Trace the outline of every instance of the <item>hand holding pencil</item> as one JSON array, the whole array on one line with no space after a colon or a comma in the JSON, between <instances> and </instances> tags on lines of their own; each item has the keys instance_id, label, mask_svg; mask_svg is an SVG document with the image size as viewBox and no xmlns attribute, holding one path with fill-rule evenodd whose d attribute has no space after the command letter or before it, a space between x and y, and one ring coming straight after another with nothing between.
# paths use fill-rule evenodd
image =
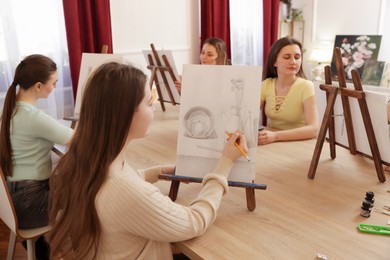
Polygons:
<instances>
[{"instance_id":1,"label":"hand holding pencil","mask_svg":"<svg viewBox=\"0 0 390 260\"><path fill-rule=\"evenodd\" d=\"M246 141L245 136L238 131L236 131L232 133L226 132L228 139L228 140L223 151L224 156L229 158L233 161L237 160L239 157L243 156L249 161L251 160L250 159L247 154L248 150Z\"/></svg>"}]
</instances>

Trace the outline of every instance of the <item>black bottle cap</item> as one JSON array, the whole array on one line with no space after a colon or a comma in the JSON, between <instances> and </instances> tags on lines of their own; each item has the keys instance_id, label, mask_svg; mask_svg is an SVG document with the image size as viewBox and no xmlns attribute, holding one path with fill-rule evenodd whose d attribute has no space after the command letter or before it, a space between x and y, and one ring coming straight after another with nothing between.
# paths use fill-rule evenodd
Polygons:
<instances>
[{"instance_id":1,"label":"black bottle cap","mask_svg":"<svg viewBox=\"0 0 390 260\"><path fill-rule=\"evenodd\" d=\"M371 200L372 200L374 196L374 192L370 191L367 191L366 194L366 199Z\"/></svg>"}]
</instances>

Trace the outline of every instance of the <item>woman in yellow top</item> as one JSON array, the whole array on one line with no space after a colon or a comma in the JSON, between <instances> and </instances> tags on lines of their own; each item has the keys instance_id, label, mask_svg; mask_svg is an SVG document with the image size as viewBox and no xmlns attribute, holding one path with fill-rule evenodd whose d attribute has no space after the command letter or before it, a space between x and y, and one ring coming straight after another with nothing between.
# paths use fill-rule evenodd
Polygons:
<instances>
[{"instance_id":1,"label":"woman in yellow top","mask_svg":"<svg viewBox=\"0 0 390 260\"><path fill-rule=\"evenodd\" d=\"M267 60L265 71L265 79L262 83L260 109L264 111L267 118L267 125L266 129L258 132L258 144L261 145L279 141L301 140L314 138L317 134L319 122L313 83L306 78L301 66L302 62L302 46L300 42L290 37L284 37L275 42L271 47Z\"/></svg>"}]
</instances>

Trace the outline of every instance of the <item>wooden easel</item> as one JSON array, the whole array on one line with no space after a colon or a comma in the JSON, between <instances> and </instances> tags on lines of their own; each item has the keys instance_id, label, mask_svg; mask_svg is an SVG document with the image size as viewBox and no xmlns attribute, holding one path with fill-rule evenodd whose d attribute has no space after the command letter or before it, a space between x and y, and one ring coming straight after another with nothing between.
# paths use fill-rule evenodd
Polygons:
<instances>
[{"instance_id":1,"label":"wooden easel","mask_svg":"<svg viewBox=\"0 0 390 260\"><path fill-rule=\"evenodd\" d=\"M255 192L256 189L266 190L267 186L266 184L260 184L241 182L228 181L228 185L232 187L238 187L245 188L246 192L247 207L249 211L253 211L256 207ZM169 196L173 202L176 200L180 184L180 182L188 183L191 182L198 183L202 183L202 178L191 177L175 175L166 174L159 175L159 179L169 180L172 181L169 193Z\"/></svg>"},{"instance_id":2,"label":"wooden easel","mask_svg":"<svg viewBox=\"0 0 390 260\"><path fill-rule=\"evenodd\" d=\"M161 90L161 86L158 80L158 73L160 73L162 79L170 100L170 103L173 105L179 104L175 100L168 82L167 76L166 76L165 72L168 72L174 83L177 81L176 77L173 72L172 68L166 56L162 55L162 62L155 48L153 43L150 44L152 51L152 55L148 53L148 60L150 65L146 67L151 70L150 88L152 88L153 83L155 83L156 88L158 95L160 104L163 111L165 111L164 99ZM153 56L157 63L155 64L153 60Z\"/></svg>"},{"instance_id":3,"label":"wooden easel","mask_svg":"<svg viewBox=\"0 0 390 260\"><path fill-rule=\"evenodd\" d=\"M333 110L337 95L340 94L342 103L348 139L350 153L355 155L357 151L353 129L353 124L348 97L357 98L371 151L377 174L379 181L384 182L386 181L382 166L382 162L376 139L363 89L358 72L355 70L352 71L352 78L355 90L347 89L342 60L341 53L339 48L335 48L334 51L339 84L339 88L332 85L330 66L325 66L325 84L320 84L320 88L326 92L327 104L319 133L308 174L308 178L314 179L316 171L328 128L329 128L329 140L331 157L333 160L336 156L335 144L336 146Z\"/></svg>"}]
</instances>

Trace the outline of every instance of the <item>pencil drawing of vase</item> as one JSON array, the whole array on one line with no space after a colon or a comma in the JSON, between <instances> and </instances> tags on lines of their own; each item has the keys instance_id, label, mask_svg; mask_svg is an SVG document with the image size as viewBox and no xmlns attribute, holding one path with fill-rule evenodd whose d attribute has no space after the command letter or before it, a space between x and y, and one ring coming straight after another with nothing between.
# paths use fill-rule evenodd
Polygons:
<instances>
[{"instance_id":1,"label":"pencil drawing of vase","mask_svg":"<svg viewBox=\"0 0 390 260\"><path fill-rule=\"evenodd\" d=\"M238 78L236 79L231 79L232 87L231 85L231 90L233 94L234 98L234 103L231 107L231 114L227 124L226 131L231 132L233 132L237 130L242 130L242 119L241 115L242 101L245 83L243 79Z\"/></svg>"},{"instance_id":2,"label":"pencil drawing of vase","mask_svg":"<svg viewBox=\"0 0 390 260\"><path fill-rule=\"evenodd\" d=\"M243 100L245 85L245 80L241 78L231 78L231 83L232 103L233 103L230 107L229 114L223 113L223 119L225 131L232 132L239 130L246 136L248 147L257 146L257 134L258 118L254 118L252 111L248 111L243 115L245 110L243 104Z\"/></svg>"},{"instance_id":3,"label":"pencil drawing of vase","mask_svg":"<svg viewBox=\"0 0 390 260\"><path fill-rule=\"evenodd\" d=\"M210 110L205 107L197 106L190 109L185 115L183 120L185 128L185 132L184 136L192 138L201 139L205 139L216 138L216 135L214 127L215 122L214 121L214 117Z\"/></svg>"}]
</instances>

